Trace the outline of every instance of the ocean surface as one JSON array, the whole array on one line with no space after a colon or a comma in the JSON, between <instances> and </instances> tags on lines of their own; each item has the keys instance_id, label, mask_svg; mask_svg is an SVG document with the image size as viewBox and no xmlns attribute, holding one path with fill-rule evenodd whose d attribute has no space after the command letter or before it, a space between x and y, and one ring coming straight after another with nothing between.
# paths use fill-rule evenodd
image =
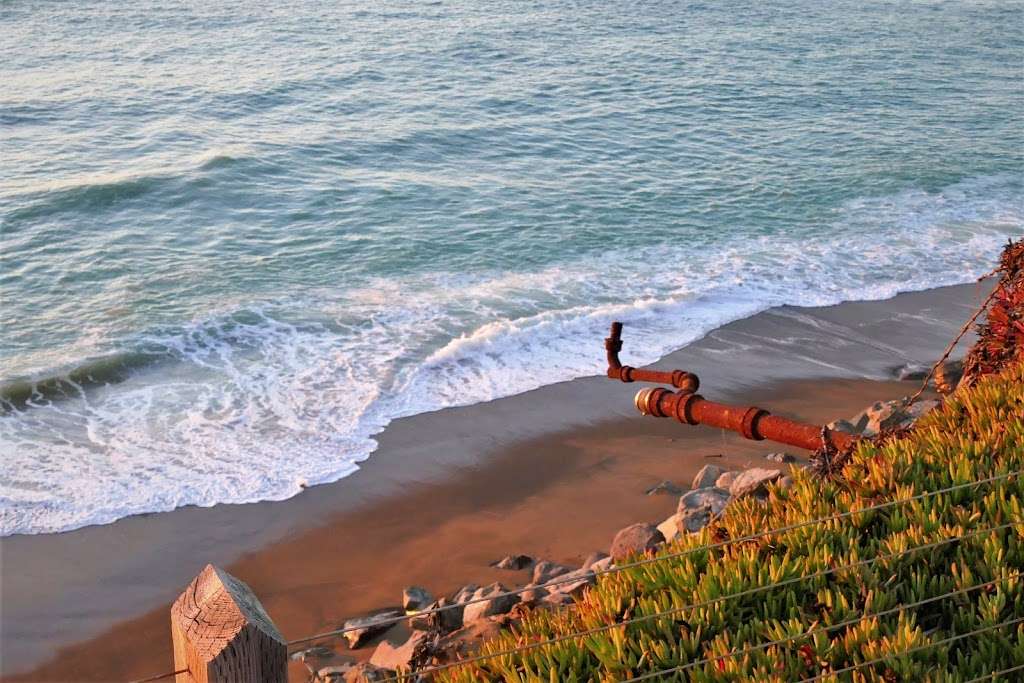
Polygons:
<instances>
[{"instance_id":1,"label":"ocean surface","mask_svg":"<svg viewBox=\"0 0 1024 683\"><path fill-rule=\"evenodd\" d=\"M443 0L438 2L6 2L0 4L0 535L55 532L181 506L280 499L351 473L375 448L374 436L399 417L492 399L603 370L601 340L613 318L630 324L629 362L649 362L723 324L779 304L821 305L969 281L992 268L1000 245L1024 233L1024 13L1022 2L608 2Z\"/></svg>"}]
</instances>

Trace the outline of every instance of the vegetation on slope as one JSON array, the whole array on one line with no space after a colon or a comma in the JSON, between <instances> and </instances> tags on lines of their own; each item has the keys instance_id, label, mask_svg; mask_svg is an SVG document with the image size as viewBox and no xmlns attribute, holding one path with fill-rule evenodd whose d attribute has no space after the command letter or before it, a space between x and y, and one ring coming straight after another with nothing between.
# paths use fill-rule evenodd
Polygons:
<instances>
[{"instance_id":1,"label":"vegetation on slope","mask_svg":"<svg viewBox=\"0 0 1024 683\"><path fill-rule=\"evenodd\" d=\"M1024 364L1016 363L947 398L943 408L924 417L912 432L858 445L839 476L823 480L803 470L789 490L773 489L766 504L747 498L731 505L718 522L661 550L661 556L688 551L685 555L602 576L575 609L558 612L534 611L513 631L483 645L482 655L594 629L598 632L459 667L443 673L444 680L620 681L706 659L710 661L656 680L727 680L796 681L820 675L822 680L965 681L1024 664L1024 623L998 626L1024 616L1024 514L1024 482L1017 476L712 549L700 547L726 539L735 539L949 487L1024 470ZM966 592L902 610L893 609L957 591ZM777 639L784 642L759 650L757 646ZM969 637L957 637L987 627L997 627ZM881 662L843 671L881 657ZM853 619L853 624L825 630Z\"/></svg>"}]
</instances>

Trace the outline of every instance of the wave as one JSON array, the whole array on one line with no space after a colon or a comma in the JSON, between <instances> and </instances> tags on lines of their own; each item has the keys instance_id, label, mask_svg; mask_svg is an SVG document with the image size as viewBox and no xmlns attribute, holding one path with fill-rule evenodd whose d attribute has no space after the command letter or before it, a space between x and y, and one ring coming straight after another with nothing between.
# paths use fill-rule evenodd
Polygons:
<instances>
[{"instance_id":1,"label":"wave","mask_svg":"<svg viewBox=\"0 0 1024 683\"><path fill-rule=\"evenodd\" d=\"M739 237L694 245L676 243L567 261L536 271L477 274L438 272L399 280L385 277L349 292L324 289L208 315L178 328L139 334L129 349L48 378L60 400L33 400L31 409L16 409L0 415L0 442L8 444L0 496L0 528L3 534L54 532L182 506L277 500L293 496L306 486L336 480L354 471L376 448L375 436L396 418L513 395L558 381L600 373L604 362L595 348L613 318L630 324L630 342L624 361L636 365L651 362L722 325L778 305L810 306L890 297L901 292L969 281L989 268L1005 239L1024 234L1024 207L1019 179L992 176L956 184L938 193L911 190L894 196L856 199L840 207L833 222L810 235ZM92 383L88 392L62 384L72 377ZM25 396L25 386L7 388L11 398Z\"/></svg>"}]
</instances>

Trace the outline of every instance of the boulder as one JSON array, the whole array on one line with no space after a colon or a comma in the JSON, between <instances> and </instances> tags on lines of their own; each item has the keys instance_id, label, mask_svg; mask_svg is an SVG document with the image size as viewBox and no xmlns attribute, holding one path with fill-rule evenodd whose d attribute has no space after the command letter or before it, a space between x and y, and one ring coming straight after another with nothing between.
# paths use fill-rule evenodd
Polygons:
<instances>
[{"instance_id":1,"label":"boulder","mask_svg":"<svg viewBox=\"0 0 1024 683\"><path fill-rule=\"evenodd\" d=\"M765 459L774 462L782 464L786 464L794 462L797 459L793 455L781 452L773 453L765 455Z\"/></svg>"},{"instance_id":2,"label":"boulder","mask_svg":"<svg viewBox=\"0 0 1024 683\"><path fill-rule=\"evenodd\" d=\"M316 646L301 650L291 654L289 658L294 661L299 661L304 662L321 660L334 658L335 654L332 649L322 646Z\"/></svg>"},{"instance_id":3,"label":"boulder","mask_svg":"<svg viewBox=\"0 0 1024 683\"><path fill-rule=\"evenodd\" d=\"M403 591L403 607L407 615L419 611L434 601L433 597L426 589L416 586L408 586Z\"/></svg>"},{"instance_id":4,"label":"boulder","mask_svg":"<svg viewBox=\"0 0 1024 683\"><path fill-rule=\"evenodd\" d=\"M364 662L355 665L349 668L344 678L345 683L380 683L395 679L395 672L387 669L380 668L368 662ZM330 679L323 679L326 681Z\"/></svg>"},{"instance_id":5,"label":"boulder","mask_svg":"<svg viewBox=\"0 0 1024 683\"><path fill-rule=\"evenodd\" d=\"M715 486L717 479L726 471L722 467L713 464L709 464L702 467L693 480L691 489L701 489Z\"/></svg>"},{"instance_id":6,"label":"boulder","mask_svg":"<svg viewBox=\"0 0 1024 683\"><path fill-rule=\"evenodd\" d=\"M730 488L731 496L738 497L756 492L761 490L769 483L773 482L781 477L781 471L777 469L753 468L741 472L733 482Z\"/></svg>"},{"instance_id":7,"label":"boulder","mask_svg":"<svg viewBox=\"0 0 1024 683\"><path fill-rule=\"evenodd\" d=\"M540 561L534 566L531 583L538 584L543 584L563 574L573 571L573 567L547 561Z\"/></svg>"},{"instance_id":8,"label":"boulder","mask_svg":"<svg viewBox=\"0 0 1024 683\"><path fill-rule=\"evenodd\" d=\"M461 628L463 608L457 604L452 602L446 598L442 598L424 608L427 613L412 617L409 621L410 628L423 631L434 631L442 633L447 633Z\"/></svg>"},{"instance_id":9,"label":"boulder","mask_svg":"<svg viewBox=\"0 0 1024 683\"><path fill-rule=\"evenodd\" d=\"M936 371L934 379L936 390L943 394L948 394L955 390L963 376L963 360L957 360L951 361L947 360L940 364Z\"/></svg>"},{"instance_id":10,"label":"boulder","mask_svg":"<svg viewBox=\"0 0 1024 683\"><path fill-rule=\"evenodd\" d=\"M905 404L903 400L892 400L890 401L880 401L873 404L864 411L867 421L862 433L867 436L874 436L885 430L906 427L913 423L913 418L905 409Z\"/></svg>"},{"instance_id":11,"label":"boulder","mask_svg":"<svg viewBox=\"0 0 1024 683\"><path fill-rule=\"evenodd\" d=\"M688 510L694 510L702 508L706 506L711 508L711 513L717 515L723 510L729 501L730 495L728 491L714 487L694 490L687 493L680 497L677 512L682 515Z\"/></svg>"},{"instance_id":12,"label":"boulder","mask_svg":"<svg viewBox=\"0 0 1024 683\"><path fill-rule=\"evenodd\" d=\"M546 588L538 586L529 586L520 593L521 602L525 604L534 604L544 599L549 593L549 592Z\"/></svg>"},{"instance_id":13,"label":"boulder","mask_svg":"<svg viewBox=\"0 0 1024 683\"><path fill-rule=\"evenodd\" d=\"M907 363L894 369L893 373L900 381L915 380L923 380L928 374L931 366L917 363Z\"/></svg>"},{"instance_id":14,"label":"boulder","mask_svg":"<svg viewBox=\"0 0 1024 683\"><path fill-rule=\"evenodd\" d=\"M664 480L649 488L645 491L646 495L666 494L671 495L677 495L681 494L683 490L672 482L667 480Z\"/></svg>"},{"instance_id":15,"label":"boulder","mask_svg":"<svg viewBox=\"0 0 1024 683\"><path fill-rule=\"evenodd\" d=\"M555 592L548 595L543 599L543 603L555 606L565 606L574 604L574 600L571 595L561 592Z\"/></svg>"},{"instance_id":16,"label":"boulder","mask_svg":"<svg viewBox=\"0 0 1024 683\"><path fill-rule=\"evenodd\" d=\"M455 593L451 601L454 604L461 604L471 599L473 595L479 588L476 584L471 583L464 586Z\"/></svg>"},{"instance_id":17,"label":"boulder","mask_svg":"<svg viewBox=\"0 0 1024 683\"><path fill-rule=\"evenodd\" d=\"M666 540L666 542L671 542L680 536L680 515L677 513L669 517L657 526L657 528L662 534Z\"/></svg>"},{"instance_id":18,"label":"boulder","mask_svg":"<svg viewBox=\"0 0 1024 683\"><path fill-rule=\"evenodd\" d=\"M580 568L585 570L590 569L596 563L609 557L609 554L599 551L594 551L587 556Z\"/></svg>"},{"instance_id":19,"label":"boulder","mask_svg":"<svg viewBox=\"0 0 1024 683\"><path fill-rule=\"evenodd\" d=\"M579 569L559 576L556 581L560 582L547 588L550 592L559 592L574 596L581 594L586 587L596 583L596 579L594 573L587 569Z\"/></svg>"},{"instance_id":20,"label":"boulder","mask_svg":"<svg viewBox=\"0 0 1024 683\"><path fill-rule=\"evenodd\" d=\"M858 428L853 422L847 420L839 419L826 424L826 427L831 431L843 432L848 434L857 435L861 434L862 428ZM864 423L866 426L866 421Z\"/></svg>"},{"instance_id":21,"label":"boulder","mask_svg":"<svg viewBox=\"0 0 1024 683\"><path fill-rule=\"evenodd\" d=\"M698 508L689 508L675 516L677 524L677 530L679 534L688 533L694 533L699 531L709 524L714 514L709 504Z\"/></svg>"},{"instance_id":22,"label":"boulder","mask_svg":"<svg viewBox=\"0 0 1024 683\"><path fill-rule=\"evenodd\" d=\"M423 653L429 640L429 635L421 631L414 631L404 642L395 643L386 638L381 642L373 653L369 661L371 665L384 669L408 671L416 665L418 659Z\"/></svg>"},{"instance_id":23,"label":"boulder","mask_svg":"<svg viewBox=\"0 0 1024 683\"><path fill-rule=\"evenodd\" d=\"M656 527L648 523L638 523L620 530L613 539L610 550L611 557L617 560L636 553L645 553L654 549L665 542L665 538Z\"/></svg>"},{"instance_id":24,"label":"boulder","mask_svg":"<svg viewBox=\"0 0 1024 683\"><path fill-rule=\"evenodd\" d=\"M614 566L613 559L609 556L595 562L590 566L590 570L599 573L606 572Z\"/></svg>"},{"instance_id":25,"label":"boulder","mask_svg":"<svg viewBox=\"0 0 1024 683\"><path fill-rule=\"evenodd\" d=\"M720 489L729 490L733 482L740 473L737 471L728 471L719 476L715 483L715 487Z\"/></svg>"},{"instance_id":26,"label":"boulder","mask_svg":"<svg viewBox=\"0 0 1024 683\"><path fill-rule=\"evenodd\" d=\"M498 561L494 562L491 566L501 569L516 571L526 569L531 569L534 565L534 559L528 555L519 554L517 555L510 555L505 557Z\"/></svg>"},{"instance_id":27,"label":"boulder","mask_svg":"<svg viewBox=\"0 0 1024 683\"><path fill-rule=\"evenodd\" d=\"M343 625L343 629L349 629L343 634L350 649L357 649L374 637L390 629L396 623L396 619L405 615L401 609L387 609L368 616L347 620Z\"/></svg>"},{"instance_id":28,"label":"boulder","mask_svg":"<svg viewBox=\"0 0 1024 683\"><path fill-rule=\"evenodd\" d=\"M469 624L483 618L507 613L521 598L517 595L505 595L509 590L498 581L477 590L474 594L471 602L465 606L463 613L463 624Z\"/></svg>"},{"instance_id":29,"label":"boulder","mask_svg":"<svg viewBox=\"0 0 1024 683\"><path fill-rule=\"evenodd\" d=\"M941 405L941 401L936 399L922 399L905 408L906 411L915 422L926 414L937 408Z\"/></svg>"}]
</instances>

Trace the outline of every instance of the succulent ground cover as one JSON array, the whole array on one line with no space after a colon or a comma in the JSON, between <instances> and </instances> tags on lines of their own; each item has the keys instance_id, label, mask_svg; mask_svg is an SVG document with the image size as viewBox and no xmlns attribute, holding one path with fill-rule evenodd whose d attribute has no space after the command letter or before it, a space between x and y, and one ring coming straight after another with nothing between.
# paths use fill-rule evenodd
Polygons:
<instances>
[{"instance_id":1,"label":"succulent ground cover","mask_svg":"<svg viewBox=\"0 0 1024 683\"><path fill-rule=\"evenodd\" d=\"M946 398L944 406L921 419L914 430L860 443L835 477L819 478L807 470L798 471L790 488L772 487L766 502L750 498L732 503L718 521L659 550L659 556L683 555L605 575L579 600L578 609L557 611L533 610L514 630L483 644L481 655L558 639L563 640L447 670L440 677L452 681L620 681L706 660L693 667L653 679L795 681L820 675L820 680L965 681L1024 664L1024 622L1001 625L1024 616L1024 481L1017 475L830 521L804 523L1024 470L1024 363L1015 362ZM795 525L799 528L710 549L703 546ZM588 636L564 638L583 631L594 631Z\"/></svg>"}]
</instances>

